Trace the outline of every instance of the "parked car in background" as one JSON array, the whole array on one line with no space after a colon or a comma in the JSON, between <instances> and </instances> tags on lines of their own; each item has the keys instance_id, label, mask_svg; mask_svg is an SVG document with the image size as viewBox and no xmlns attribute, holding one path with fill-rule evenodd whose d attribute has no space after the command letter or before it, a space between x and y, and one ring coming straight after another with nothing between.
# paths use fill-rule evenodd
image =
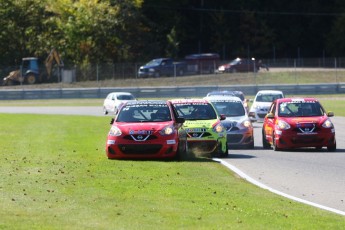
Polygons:
<instances>
[{"instance_id":1,"label":"parked car in background","mask_svg":"<svg viewBox=\"0 0 345 230\"><path fill-rule=\"evenodd\" d=\"M227 134L225 129L220 120L225 120L225 116L219 115L213 106L210 102L204 99L175 99L171 101L177 112L179 117L181 117L185 119L183 126L187 133L187 137L188 147L189 151L195 155L205 156L210 157L226 157L228 154L228 149L226 136Z\"/></svg>"},{"instance_id":2,"label":"parked car in background","mask_svg":"<svg viewBox=\"0 0 345 230\"><path fill-rule=\"evenodd\" d=\"M212 96L212 95L204 98L211 102L219 113L225 115L226 119L221 121L226 130L227 134L227 143L229 148L239 147L250 148L250 149L254 148L254 142L253 127L243 103L240 98L233 96Z\"/></svg>"},{"instance_id":3,"label":"parked car in background","mask_svg":"<svg viewBox=\"0 0 345 230\"><path fill-rule=\"evenodd\" d=\"M236 58L230 62L219 66L217 72L220 73L227 73L246 72L257 72L259 69L259 63L254 59Z\"/></svg>"},{"instance_id":4,"label":"parked car in background","mask_svg":"<svg viewBox=\"0 0 345 230\"><path fill-rule=\"evenodd\" d=\"M117 110L120 105L121 104L127 101L135 101L137 100L131 93L127 92L111 92L113 93L109 93L105 99L103 105L103 112L105 115L109 113L110 112L115 114Z\"/></svg>"},{"instance_id":5,"label":"parked car in background","mask_svg":"<svg viewBox=\"0 0 345 230\"><path fill-rule=\"evenodd\" d=\"M257 60L254 58L250 59L242 58L236 58L230 62L223 64L219 66L216 72L219 73L227 73L246 72L257 72L261 69L263 68L269 71L269 68L267 64L262 63L262 60Z\"/></svg>"},{"instance_id":6,"label":"parked car in background","mask_svg":"<svg viewBox=\"0 0 345 230\"><path fill-rule=\"evenodd\" d=\"M158 58L150 61L144 65L139 68L138 73L138 77L140 78L157 77L155 78L162 76L182 76L186 72L187 66L185 62L179 62L175 61L171 58Z\"/></svg>"},{"instance_id":7,"label":"parked car in background","mask_svg":"<svg viewBox=\"0 0 345 230\"><path fill-rule=\"evenodd\" d=\"M334 116L333 112L326 112L317 99L313 98L281 98L273 102L269 109L269 111L264 120L262 129L263 147L268 149L272 146L275 151L283 149L288 149L308 147L313 147L317 149L321 149L326 146L329 151L336 151L336 144L335 129L330 117Z\"/></svg>"},{"instance_id":8,"label":"parked car in background","mask_svg":"<svg viewBox=\"0 0 345 230\"><path fill-rule=\"evenodd\" d=\"M184 119L178 117L170 102L158 100L146 100L144 101L129 101L123 104L115 117L112 121L110 130L107 137L106 146L106 151L107 157L111 159L134 158L174 158L181 157L186 154L187 148L187 137L186 133L182 127Z\"/></svg>"},{"instance_id":9,"label":"parked car in background","mask_svg":"<svg viewBox=\"0 0 345 230\"><path fill-rule=\"evenodd\" d=\"M209 74L214 73L219 63L219 55L215 53L202 53L200 54L194 54L188 55L182 60L178 61L171 58L157 58L150 61L144 65L139 68L138 73L139 78L157 77L166 76L170 77L171 76L180 76L198 74Z\"/></svg>"},{"instance_id":10,"label":"parked car in background","mask_svg":"<svg viewBox=\"0 0 345 230\"><path fill-rule=\"evenodd\" d=\"M259 90L256 95L249 111L249 116L252 121L262 122L267 113L269 108L273 101L280 98L284 98L284 95L282 91L276 90Z\"/></svg>"},{"instance_id":11,"label":"parked car in background","mask_svg":"<svg viewBox=\"0 0 345 230\"><path fill-rule=\"evenodd\" d=\"M224 90L222 91L215 91L209 92L206 96L206 97L215 96L235 96L241 99L245 108L248 114L249 110L248 99L246 99L244 93L241 91L232 91Z\"/></svg>"}]
</instances>

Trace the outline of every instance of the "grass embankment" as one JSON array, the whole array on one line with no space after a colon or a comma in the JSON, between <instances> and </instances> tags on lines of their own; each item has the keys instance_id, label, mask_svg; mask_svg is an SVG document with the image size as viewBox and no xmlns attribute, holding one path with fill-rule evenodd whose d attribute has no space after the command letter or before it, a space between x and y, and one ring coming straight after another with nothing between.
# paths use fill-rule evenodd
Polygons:
<instances>
[{"instance_id":1,"label":"grass embankment","mask_svg":"<svg viewBox=\"0 0 345 230\"><path fill-rule=\"evenodd\" d=\"M341 229L345 228L344 217L283 198L248 183L218 163L202 158L183 162L167 161L129 161L107 160L104 150L106 135L109 128L109 117L38 115L26 115L0 114L2 122L0 131L1 135L0 141L1 151L0 160L1 168L0 193L0 229L165 229Z\"/></svg>"},{"instance_id":2,"label":"grass embankment","mask_svg":"<svg viewBox=\"0 0 345 230\"><path fill-rule=\"evenodd\" d=\"M213 85L217 86L230 85L257 85L271 84L275 85L280 84L309 84L334 83L345 82L345 69L303 68L271 68L271 71L260 71L256 73L251 72L247 73L231 73L217 74L197 75L173 77L147 78L137 78L134 76L131 78L123 78L117 75L116 79L102 79L98 81L88 81L69 83L58 83L44 84L26 85L4 86L1 88L6 89L14 89L65 88L116 87L145 87L188 86L201 86Z\"/></svg>"}]
</instances>

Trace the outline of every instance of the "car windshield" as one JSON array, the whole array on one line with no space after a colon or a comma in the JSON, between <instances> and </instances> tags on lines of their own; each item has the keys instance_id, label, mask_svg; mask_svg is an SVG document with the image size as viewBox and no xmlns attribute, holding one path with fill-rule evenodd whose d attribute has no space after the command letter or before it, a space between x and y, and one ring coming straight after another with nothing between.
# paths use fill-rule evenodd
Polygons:
<instances>
[{"instance_id":1,"label":"car windshield","mask_svg":"<svg viewBox=\"0 0 345 230\"><path fill-rule=\"evenodd\" d=\"M223 114L228 117L232 117L243 116L245 115L245 111L243 105L241 101L212 101L212 102L216 109L219 114Z\"/></svg>"},{"instance_id":2,"label":"car windshield","mask_svg":"<svg viewBox=\"0 0 345 230\"><path fill-rule=\"evenodd\" d=\"M176 109L178 113L179 117L183 117L187 120L205 120L216 119L217 115L214 109L211 104L200 102L202 103L197 102L199 103L183 103L173 104Z\"/></svg>"},{"instance_id":3,"label":"car windshield","mask_svg":"<svg viewBox=\"0 0 345 230\"><path fill-rule=\"evenodd\" d=\"M120 100L135 100L134 96L132 95L117 95L117 99Z\"/></svg>"},{"instance_id":4,"label":"car windshield","mask_svg":"<svg viewBox=\"0 0 345 230\"><path fill-rule=\"evenodd\" d=\"M144 65L150 66L152 66L159 65L161 63L161 59L154 59L149 62Z\"/></svg>"},{"instance_id":5,"label":"car windshield","mask_svg":"<svg viewBox=\"0 0 345 230\"><path fill-rule=\"evenodd\" d=\"M277 99L282 98L283 98L283 95L279 94L261 94L257 95L257 96L255 101L260 102L272 102Z\"/></svg>"},{"instance_id":6,"label":"car windshield","mask_svg":"<svg viewBox=\"0 0 345 230\"><path fill-rule=\"evenodd\" d=\"M279 108L278 115L282 117L293 117L318 116L322 116L324 113L324 111L320 104L316 101L309 101L307 102L303 101L300 101L296 102L284 102L279 104Z\"/></svg>"},{"instance_id":7,"label":"car windshield","mask_svg":"<svg viewBox=\"0 0 345 230\"><path fill-rule=\"evenodd\" d=\"M169 108L167 104L163 103L156 103L148 104L134 103L132 104L126 104L120 111L116 119L116 122L153 122L170 121L172 120Z\"/></svg>"},{"instance_id":8,"label":"car windshield","mask_svg":"<svg viewBox=\"0 0 345 230\"><path fill-rule=\"evenodd\" d=\"M236 64L240 63L241 59L237 59L239 58L235 59L228 64L233 65L238 65Z\"/></svg>"}]
</instances>

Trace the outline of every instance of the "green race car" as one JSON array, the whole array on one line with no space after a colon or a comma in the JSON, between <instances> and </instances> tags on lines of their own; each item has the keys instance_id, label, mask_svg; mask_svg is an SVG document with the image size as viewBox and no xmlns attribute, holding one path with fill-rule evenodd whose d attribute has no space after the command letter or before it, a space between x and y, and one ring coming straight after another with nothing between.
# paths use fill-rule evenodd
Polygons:
<instances>
[{"instance_id":1,"label":"green race car","mask_svg":"<svg viewBox=\"0 0 345 230\"><path fill-rule=\"evenodd\" d=\"M184 118L185 122L183 126L187 133L187 137L188 147L189 151L195 155L207 156L216 157L227 157L228 153L227 140L227 135L226 130L223 126L220 121L226 118L218 114L211 103L204 99L175 99L171 101L179 116Z\"/></svg>"}]
</instances>

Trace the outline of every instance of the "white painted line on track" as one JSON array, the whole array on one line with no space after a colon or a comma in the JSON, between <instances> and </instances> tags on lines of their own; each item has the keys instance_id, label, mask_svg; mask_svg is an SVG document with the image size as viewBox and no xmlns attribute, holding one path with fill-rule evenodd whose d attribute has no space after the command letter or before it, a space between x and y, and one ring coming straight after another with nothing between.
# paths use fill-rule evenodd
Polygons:
<instances>
[{"instance_id":1,"label":"white painted line on track","mask_svg":"<svg viewBox=\"0 0 345 230\"><path fill-rule=\"evenodd\" d=\"M214 161L219 162L237 174L251 183L258 186L271 192L279 195L292 200L309 205L325 210L339 214L345 216L345 212L343 211L328 207L315 203L296 197L287 194L274 189L263 184L250 177L246 174L234 166L227 162L221 159L217 158L213 158Z\"/></svg>"}]
</instances>

